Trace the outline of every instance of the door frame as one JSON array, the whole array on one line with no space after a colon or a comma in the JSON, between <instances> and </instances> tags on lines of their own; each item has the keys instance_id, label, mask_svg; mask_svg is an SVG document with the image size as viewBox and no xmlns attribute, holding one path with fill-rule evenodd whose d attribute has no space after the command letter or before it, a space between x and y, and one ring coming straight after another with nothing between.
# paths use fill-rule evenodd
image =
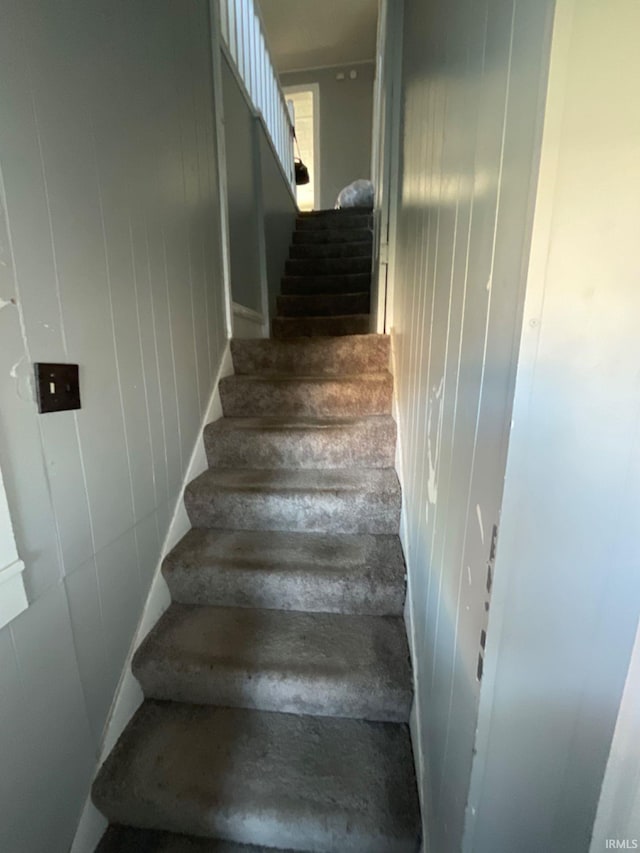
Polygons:
<instances>
[{"instance_id":1,"label":"door frame","mask_svg":"<svg viewBox=\"0 0 640 853\"><path fill-rule=\"evenodd\" d=\"M314 172L314 210L321 209L320 175L321 171L320 142L320 86L318 82L312 83L296 84L295 85L281 86L286 100L289 93L296 93L310 91L312 92L313 106L313 130L314 162L313 166Z\"/></svg>"},{"instance_id":2,"label":"door frame","mask_svg":"<svg viewBox=\"0 0 640 853\"><path fill-rule=\"evenodd\" d=\"M25 567L23 562L19 557L2 474L0 469L0 629L6 625L27 608L28 604L23 578L23 574Z\"/></svg>"},{"instance_id":3,"label":"door frame","mask_svg":"<svg viewBox=\"0 0 640 853\"><path fill-rule=\"evenodd\" d=\"M392 324L392 299L395 257L395 240L400 178L400 140L403 26L404 18L404 0L379 0L376 68L372 141L371 170L375 193L374 208L374 232L371 300L371 332L388 333Z\"/></svg>"}]
</instances>

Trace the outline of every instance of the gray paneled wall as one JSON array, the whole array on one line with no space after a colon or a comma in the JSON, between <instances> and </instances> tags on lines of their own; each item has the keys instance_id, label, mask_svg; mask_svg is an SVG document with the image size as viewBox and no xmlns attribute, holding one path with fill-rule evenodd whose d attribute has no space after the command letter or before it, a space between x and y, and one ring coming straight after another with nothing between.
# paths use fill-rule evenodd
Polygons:
<instances>
[{"instance_id":1,"label":"gray paneled wall","mask_svg":"<svg viewBox=\"0 0 640 853\"><path fill-rule=\"evenodd\" d=\"M635 0L613 0L609 2L557 0L544 138L504 496L490 628L465 850L475 853L599 852L640 843L638 813L634 824L632 806L640 770L637 732L623 709L611 759L620 772L616 797L605 782L603 808L614 805L606 833L598 826L590 849L593 824L640 613L640 366L638 244L640 216L640 102L638 98L640 6ZM639 708L632 672L630 700Z\"/></svg>"},{"instance_id":2,"label":"gray paneled wall","mask_svg":"<svg viewBox=\"0 0 640 853\"><path fill-rule=\"evenodd\" d=\"M259 237L260 213L257 201L257 189L259 173L255 155L254 134L254 118L246 98L224 54L221 61L222 72L228 197L230 262L233 301L258 313L263 311L261 284L261 261Z\"/></svg>"},{"instance_id":3,"label":"gray paneled wall","mask_svg":"<svg viewBox=\"0 0 640 853\"><path fill-rule=\"evenodd\" d=\"M208 3L200 0L178 5L170 1L49 3L44 0L0 0L0 166L3 181L0 280L0 298L10 302L0 310L0 458L32 606L0 633L0 849L17 853L67 850L95 762L102 730L206 407L226 339L220 264L217 170L213 123ZM32 361L79 362L83 408L78 412L37 416L30 381Z\"/></svg>"},{"instance_id":4,"label":"gray paneled wall","mask_svg":"<svg viewBox=\"0 0 640 853\"><path fill-rule=\"evenodd\" d=\"M338 194L343 187L357 179L371 177L371 142L373 111L373 90L376 65L372 62L331 68L315 69L280 74L280 80L283 87L311 83L319 83L320 149L320 202L316 201L316 207L333 208ZM349 75L352 69L358 76L352 80ZM344 79L339 80L335 77L339 73L344 74Z\"/></svg>"},{"instance_id":5,"label":"gray paneled wall","mask_svg":"<svg viewBox=\"0 0 640 853\"><path fill-rule=\"evenodd\" d=\"M256 129L258 135L262 200L262 211L264 234L266 276L268 287L269 317L275 317L277 308L276 301L280 291L282 278L295 224L297 206L289 187L285 180L263 126L258 122Z\"/></svg>"},{"instance_id":6,"label":"gray paneled wall","mask_svg":"<svg viewBox=\"0 0 640 853\"><path fill-rule=\"evenodd\" d=\"M537 167L540 126L540 105L548 59L550 0L453 0L406 1L404 37L402 169L390 311L394 347L404 501L403 536L409 575L409 606L417 692L414 730L427 829L433 853L449 853L460 849L475 739L480 687L477 675L482 633L487 627L487 578L494 524L498 525L512 405L516 347L521 323L525 265L530 237L531 193Z\"/></svg>"}]
</instances>

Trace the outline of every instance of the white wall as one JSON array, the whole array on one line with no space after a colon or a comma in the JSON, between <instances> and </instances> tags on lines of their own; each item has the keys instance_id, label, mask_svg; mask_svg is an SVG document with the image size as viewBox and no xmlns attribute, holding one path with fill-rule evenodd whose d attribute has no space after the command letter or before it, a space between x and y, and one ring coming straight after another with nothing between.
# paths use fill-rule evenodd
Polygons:
<instances>
[{"instance_id":1,"label":"white wall","mask_svg":"<svg viewBox=\"0 0 640 853\"><path fill-rule=\"evenodd\" d=\"M309 70L280 74L280 83L284 87L315 83L319 86L320 143L319 147L320 167L320 200L316 200L316 207L327 209L333 208L338 194L344 186L359 178L371 178L371 141L373 114L373 92L375 65L372 61L357 64ZM354 79L349 79L352 69L358 76ZM335 79L338 73L344 74L344 80Z\"/></svg>"},{"instance_id":2,"label":"white wall","mask_svg":"<svg viewBox=\"0 0 640 853\"><path fill-rule=\"evenodd\" d=\"M31 606L0 633L0 849L18 853L68 850L100 746L102 730L197 435L226 341L219 244L218 193L213 129L208 4L200 0L178 7L169 0L107 3L102 0L50 4L41 0L0 0L0 167L3 182L0 254L0 458ZM83 408L77 413L37 415L31 381L32 361L79 362Z\"/></svg>"},{"instance_id":3,"label":"white wall","mask_svg":"<svg viewBox=\"0 0 640 853\"><path fill-rule=\"evenodd\" d=\"M493 528L499 521L515 369L515 350L519 334L540 130L540 106L547 64L551 0L428 0L406 0L404 30L402 166L390 305L404 506L402 534L409 575L408 615L416 686L413 731L428 848L433 853L451 853L460 849L474 748L480 687L476 676L482 631L487 628L487 575Z\"/></svg>"},{"instance_id":4,"label":"white wall","mask_svg":"<svg viewBox=\"0 0 640 853\"><path fill-rule=\"evenodd\" d=\"M640 222L640 102L638 98L640 9L635 0L558 0L544 137L514 408L477 748L478 758L470 799L471 820L465 849L477 853L538 853L543 850L583 853L588 850L595 813L637 625L640 600L640 435L638 226ZM628 754L627 782L631 786L638 771L637 751ZM625 839L624 808L614 838Z\"/></svg>"}]
</instances>

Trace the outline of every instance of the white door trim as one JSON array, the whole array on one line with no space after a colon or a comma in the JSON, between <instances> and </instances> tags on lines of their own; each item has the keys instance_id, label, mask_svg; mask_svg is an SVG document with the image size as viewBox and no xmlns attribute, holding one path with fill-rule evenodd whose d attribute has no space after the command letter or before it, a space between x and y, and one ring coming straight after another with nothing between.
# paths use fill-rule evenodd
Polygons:
<instances>
[{"instance_id":1,"label":"white door trim","mask_svg":"<svg viewBox=\"0 0 640 853\"><path fill-rule=\"evenodd\" d=\"M595 853L606 849L607 840L612 839L635 841L636 846L640 841L640 627L639 623L626 681L601 792L590 850Z\"/></svg>"},{"instance_id":2,"label":"white door trim","mask_svg":"<svg viewBox=\"0 0 640 853\"><path fill-rule=\"evenodd\" d=\"M28 604L23 578L24 564L19 558L1 470L0 471L0 628L2 628L27 608Z\"/></svg>"},{"instance_id":3,"label":"white door trim","mask_svg":"<svg viewBox=\"0 0 640 853\"><path fill-rule=\"evenodd\" d=\"M392 302L395 255L395 234L399 193L402 50L404 15L404 0L379 0L376 73L374 96L374 118L372 140L372 161L371 168L375 194L374 213L374 236L371 305L372 332L389 333L392 323Z\"/></svg>"}]
</instances>

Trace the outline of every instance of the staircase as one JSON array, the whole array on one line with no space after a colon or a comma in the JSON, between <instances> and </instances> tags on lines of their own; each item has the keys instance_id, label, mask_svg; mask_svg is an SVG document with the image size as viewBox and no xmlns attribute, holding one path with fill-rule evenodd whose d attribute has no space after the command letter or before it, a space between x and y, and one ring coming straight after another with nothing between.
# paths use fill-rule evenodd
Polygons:
<instances>
[{"instance_id":1,"label":"staircase","mask_svg":"<svg viewBox=\"0 0 640 853\"><path fill-rule=\"evenodd\" d=\"M416 853L419 843L419 814L407 721L412 701L411 673L403 620L404 568L399 539L400 489L394 469L395 425L390 415L392 388L387 337L368 334L371 237L369 216L332 211L299 216L270 340L232 341L235 374L220 382L224 417L205 429L209 469L186 488L185 502L193 528L166 558L163 569L173 602L136 653L132 667L146 698L100 771L93 787L93 800L111 824L97 850L102 853L261 853L290 850L323 853Z\"/></svg>"}]
</instances>

